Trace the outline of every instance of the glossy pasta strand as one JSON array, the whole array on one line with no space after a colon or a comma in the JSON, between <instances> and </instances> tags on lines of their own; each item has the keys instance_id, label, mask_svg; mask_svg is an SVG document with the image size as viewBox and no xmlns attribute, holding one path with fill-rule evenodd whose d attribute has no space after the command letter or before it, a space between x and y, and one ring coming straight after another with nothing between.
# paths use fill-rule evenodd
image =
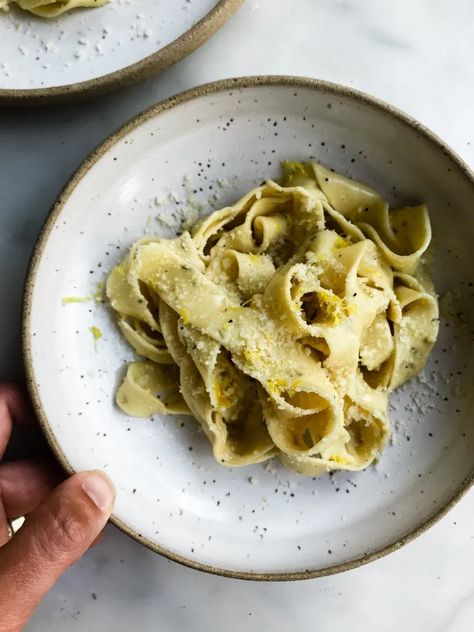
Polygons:
<instances>
[{"instance_id":1,"label":"glossy pasta strand","mask_svg":"<svg viewBox=\"0 0 474 632\"><path fill-rule=\"evenodd\" d=\"M340 175L316 163L286 163L280 182L267 181L232 206L215 212L176 239L147 239L136 243L124 261L111 272L106 290L124 337L146 361L131 364L117 396L117 404L130 415L193 414L207 435L218 463L229 466L243 466L279 455L284 464L305 476L332 470L360 470L372 463L385 446L390 430L387 409L389 392L422 370L438 333L438 303L427 275L418 273L432 234L426 205L393 209L371 188Z\"/></svg>"}]
</instances>

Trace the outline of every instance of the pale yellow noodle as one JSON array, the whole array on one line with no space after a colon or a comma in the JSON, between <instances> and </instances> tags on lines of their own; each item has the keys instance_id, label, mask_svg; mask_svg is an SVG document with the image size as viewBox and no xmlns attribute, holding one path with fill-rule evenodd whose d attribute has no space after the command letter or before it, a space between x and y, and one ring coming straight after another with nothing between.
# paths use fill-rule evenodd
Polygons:
<instances>
[{"instance_id":1,"label":"pale yellow noodle","mask_svg":"<svg viewBox=\"0 0 474 632\"><path fill-rule=\"evenodd\" d=\"M421 261L432 237L426 205L393 209L370 187L330 171L318 163L285 163L284 175L279 182L267 181L230 207L215 212L176 239L145 239L136 243L122 263L111 272L106 291L124 337L146 361L131 363L117 395L117 404L130 415L149 416L158 413L194 415L206 433L217 461L228 466L242 466L279 456L288 467L308 476L331 470L363 470L382 450L390 433L387 406L389 392L422 370L438 332L438 302L425 271L421 274Z\"/></svg>"},{"instance_id":2,"label":"pale yellow noodle","mask_svg":"<svg viewBox=\"0 0 474 632\"><path fill-rule=\"evenodd\" d=\"M53 18L76 8L89 8L102 6L110 0L66 0L62 1L54 0L0 0L0 9L7 10L12 4L16 4L22 9L40 17Z\"/></svg>"}]
</instances>

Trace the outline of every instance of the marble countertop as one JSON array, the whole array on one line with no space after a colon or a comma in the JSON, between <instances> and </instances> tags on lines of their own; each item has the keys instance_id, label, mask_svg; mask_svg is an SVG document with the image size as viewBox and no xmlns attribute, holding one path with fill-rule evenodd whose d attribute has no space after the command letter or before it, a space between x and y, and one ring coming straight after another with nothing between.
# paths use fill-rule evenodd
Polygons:
<instances>
[{"instance_id":1,"label":"marble countertop","mask_svg":"<svg viewBox=\"0 0 474 632\"><path fill-rule=\"evenodd\" d=\"M474 7L471 0L401 0L389 3L376 0L247 0L246 4L216 36L194 54L159 77L123 92L79 105L34 110L4 109L0 117L0 298L1 377L22 377L19 330L22 284L30 252L44 217L67 178L89 151L126 120L162 98L201 83L230 76L257 74L299 74L338 82L364 90L395 105L413 115L448 142L474 168L474 46ZM158 630L162 632L236 630L327 630L338 624L357 632L370 630L386 632L472 632L474 615L474 489L448 515L423 536L392 555L367 566L336 576L303 582L272 584L238 581L198 573L161 558L110 527L103 544L88 553L60 582L38 609L27 629L33 632Z\"/></svg>"}]
</instances>

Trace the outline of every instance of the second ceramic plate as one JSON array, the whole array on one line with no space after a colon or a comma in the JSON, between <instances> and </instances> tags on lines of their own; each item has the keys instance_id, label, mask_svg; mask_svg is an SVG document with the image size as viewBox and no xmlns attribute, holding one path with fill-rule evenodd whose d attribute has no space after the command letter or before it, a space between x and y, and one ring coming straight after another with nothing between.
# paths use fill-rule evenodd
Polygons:
<instances>
[{"instance_id":1,"label":"second ceramic plate","mask_svg":"<svg viewBox=\"0 0 474 632\"><path fill-rule=\"evenodd\" d=\"M130 2L111 0L108 4L96 9L75 10L51 20L38 18L13 6L8 13L0 11L0 103L39 102L101 92L133 81L171 65L190 53L212 35L245 0L134 0Z\"/></svg>"},{"instance_id":2,"label":"second ceramic plate","mask_svg":"<svg viewBox=\"0 0 474 632\"><path fill-rule=\"evenodd\" d=\"M26 292L24 332L25 354L31 392L44 429L59 458L69 471L103 467L115 482L118 492L114 521L129 534L159 552L196 568L245 578L284 579L308 577L347 569L387 553L422 531L447 510L471 482L474 441L470 396L474 375L469 317L473 312L474 183L471 174L442 143L399 112L351 90L324 83L292 78L240 79L205 86L154 107L108 140L82 167L59 199L37 244ZM277 461L240 469L227 469L215 463L208 442L194 420L163 417L150 420L130 419L114 406L114 394L123 374L124 362L132 357L107 307L90 300L63 303L68 297L85 298L94 294L97 286L134 241L145 234L174 235L190 206L205 213L232 202L267 177L277 177L281 159L305 160L313 158L372 185L394 204L428 202L437 250L433 273L444 313L438 342L423 375L395 393L391 401L392 439L378 464L360 473L338 473L313 480L285 470ZM94 328L101 329L102 338L94 340Z\"/></svg>"}]
</instances>

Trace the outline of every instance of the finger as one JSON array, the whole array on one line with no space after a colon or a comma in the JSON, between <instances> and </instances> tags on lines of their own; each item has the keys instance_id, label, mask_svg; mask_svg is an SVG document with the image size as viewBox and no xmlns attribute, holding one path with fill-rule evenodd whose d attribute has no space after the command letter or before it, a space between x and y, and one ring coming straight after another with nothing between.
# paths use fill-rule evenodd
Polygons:
<instances>
[{"instance_id":1,"label":"finger","mask_svg":"<svg viewBox=\"0 0 474 632\"><path fill-rule=\"evenodd\" d=\"M12 421L21 423L26 422L34 418L28 398L23 388L12 383L2 383L0 386L0 458L3 456L11 433Z\"/></svg>"},{"instance_id":2,"label":"finger","mask_svg":"<svg viewBox=\"0 0 474 632\"><path fill-rule=\"evenodd\" d=\"M0 399L6 402L10 411L12 419L15 423L26 424L30 424L35 421L35 417L28 393L24 386L11 382L2 382L0 385Z\"/></svg>"},{"instance_id":3,"label":"finger","mask_svg":"<svg viewBox=\"0 0 474 632\"><path fill-rule=\"evenodd\" d=\"M4 629L20 630L29 618L33 610L58 579L89 547L103 529L111 513L115 497L113 485L106 475L96 470L75 475L61 484L45 502L29 516L23 526L10 542L0 549L0 609Z\"/></svg>"},{"instance_id":4,"label":"finger","mask_svg":"<svg viewBox=\"0 0 474 632\"><path fill-rule=\"evenodd\" d=\"M0 398L0 459L2 458L7 446L11 434L12 422L9 409L6 402Z\"/></svg>"},{"instance_id":5,"label":"finger","mask_svg":"<svg viewBox=\"0 0 474 632\"><path fill-rule=\"evenodd\" d=\"M95 538L96 539L92 542L91 547L94 547L102 543L104 539L104 531L103 531Z\"/></svg>"},{"instance_id":6,"label":"finger","mask_svg":"<svg viewBox=\"0 0 474 632\"><path fill-rule=\"evenodd\" d=\"M1 496L0 499L0 548L9 540L9 528L6 515L4 509L3 505L1 501Z\"/></svg>"},{"instance_id":7,"label":"finger","mask_svg":"<svg viewBox=\"0 0 474 632\"><path fill-rule=\"evenodd\" d=\"M41 502L48 496L64 477L56 464L43 459L14 461L0 465L0 496L2 500L7 518L11 519L28 514L38 507Z\"/></svg>"}]
</instances>

